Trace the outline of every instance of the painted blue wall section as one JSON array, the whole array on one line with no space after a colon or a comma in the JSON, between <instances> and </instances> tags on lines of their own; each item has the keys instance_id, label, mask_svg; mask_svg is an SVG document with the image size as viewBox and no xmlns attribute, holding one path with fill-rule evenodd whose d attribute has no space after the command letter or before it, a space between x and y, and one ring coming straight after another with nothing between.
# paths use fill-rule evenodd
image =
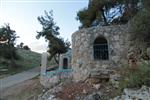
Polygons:
<instances>
[{"instance_id":1,"label":"painted blue wall section","mask_svg":"<svg viewBox=\"0 0 150 100\"><path fill-rule=\"evenodd\" d=\"M60 69L53 71L49 71L45 73L41 74L44 76L49 76L50 77L62 75L65 76L63 75L68 75L72 73L73 71L73 69Z\"/></svg>"}]
</instances>

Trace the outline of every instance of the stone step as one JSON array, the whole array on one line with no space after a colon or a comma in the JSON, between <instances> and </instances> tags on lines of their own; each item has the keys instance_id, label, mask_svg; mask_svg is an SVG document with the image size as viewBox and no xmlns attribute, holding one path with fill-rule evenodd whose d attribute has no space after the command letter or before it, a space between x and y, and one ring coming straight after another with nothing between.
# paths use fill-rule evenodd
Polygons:
<instances>
[{"instance_id":1,"label":"stone step","mask_svg":"<svg viewBox=\"0 0 150 100\"><path fill-rule=\"evenodd\" d=\"M98 70L93 70L90 72L90 76L108 76L113 73L115 72L113 70L101 69L103 70L100 69Z\"/></svg>"}]
</instances>

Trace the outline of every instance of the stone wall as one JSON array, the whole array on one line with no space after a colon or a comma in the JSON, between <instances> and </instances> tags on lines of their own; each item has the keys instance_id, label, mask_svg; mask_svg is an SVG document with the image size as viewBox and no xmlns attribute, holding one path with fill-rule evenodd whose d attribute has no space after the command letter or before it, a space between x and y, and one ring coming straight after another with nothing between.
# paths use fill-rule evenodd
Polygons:
<instances>
[{"instance_id":1,"label":"stone wall","mask_svg":"<svg viewBox=\"0 0 150 100\"><path fill-rule=\"evenodd\" d=\"M66 69L64 70L56 70L48 72L45 73L45 75L41 74L40 77L40 83L45 87L50 88L55 86L61 83L61 82L65 83L63 82L72 80L72 70L70 69Z\"/></svg>"},{"instance_id":2,"label":"stone wall","mask_svg":"<svg viewBox=\"0 0 150 100\"><path fill-rule=\"evenodd\" d=\"M89 73L90 75L90 71L95 69L110 68L114 67L118 67L123 63L127 63L127 58L128 44L128 25L115 25L111 26L98 26L89 28L85 28L73 33L72 38L72 67L74 71L74 79L78 81L80 80L84 80ZM105 37L108 43L109 56L109 60L94 60L93 53L93 44L95 39L100 36Z\"/></svg>"},{"instance_id":3,"label":"stone wall","mask_svg":"<svg viewBox=\"0 0 150 100\"><path fill-rule=\"evenodd\" d=\"M65 53L60 55L59 62L59 69L63 69L63 62L64 64L63 60L66 58L68 62L67 61L68 65L68 68L71 68L71 60L72 54L72 50L70 49L71 50L67 50L69 51Z\"/></svg>"},{"instance_id":4,"label":"stone wall","mask_svg":"<svg viewBox=\"0 0 150 100\"><path fill-rule=\"evenodd\" d=\"M55 70L49 71L46 70L47 66L47 62L49 54L45 52L45 53L42 54L41 65L40 81L41 84L45 87L49 87L49 88L57 85L62 82L69 80L73 79L72 78L72 69L70 69L71 67L71 48L67 53L63 54L60 55L59 68ZM66 58L67 58L68 62L67 61L68 65L67 69L63 69L63 59Z\"/></svg>"}]
</instances>

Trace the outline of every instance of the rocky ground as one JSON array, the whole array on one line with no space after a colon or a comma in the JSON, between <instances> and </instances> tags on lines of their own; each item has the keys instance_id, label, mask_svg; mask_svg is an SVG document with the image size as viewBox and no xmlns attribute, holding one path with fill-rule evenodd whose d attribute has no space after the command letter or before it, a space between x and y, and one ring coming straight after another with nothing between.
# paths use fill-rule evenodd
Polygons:
<instances>
[{"instance_id":1,"label":"rocky ground","mask_svg":"<svg viewBox=\"0 0 150 100\"><path fill-rule=\"evenodd\" d=\"M67 83L63 82L58 85L55 86L44 93L38 96L38 100L150 100L150 88L145 86L141 87L141 89L139 88L133 89L129 89L125 88L122 92L121 90L122 90L119 86L119 81L121 78L120 74L116 71L110 70L97 70L93 72L92 72L89 77L85 80L81 82L73 82L71 81Z\"/></svg>"},{"instance_id":2,"label":"rocky ground","mask_svg":"<svg viewBox=\"0 0 150 100\"><path fill-rule=\"evenodd\" d=\"M73 82L75 83L62 84L59 85L51 89L44 93L45 94L40 95L38 100L110 100L107 98L111 98L118 95L117 94L115 87L114 89L109 83L107 83L93 84L88 83L84 82L79 82L77 83Z\"/></svg>"},{"instance_id":3,"label":"rocky ground","mask_svg":"<svg viewBox=\"0 0 150 100\"><path fill-rule=\"evenodd\" d=\"M117 89L109 82L102 82L98 84L92 84L86 81L87 82L74 82L62 83L50 89L43 88L43 86L41 86L39 81L39 77L37 77L32 79L31 79L8 88L1 92L0 100L149 100L150 96L150 87L142 86L141 88L137 89L124 89L123 94L122 92L120 96L118 96ZM110 99L111 98L113 99Z\"/></svg>"},{"instance_id":4,"label":"rocky ground","mask_svg":"<svg viewBox=\"0 0 150 100\"><path fill-rule=\"evenodd\" d=\"M113 88L110 84L106 83L102 83L98 86L94 85L96 86L86 83L69 83L71 84L62 85L62 84L55 87L49 90L43 94L39 96L38 100L150 100L150 87L142 86L141 88L137 89L124 89L120 96L118 92L114 87Z\"/></svg>"},{"instance_id":5,"label":"rocky ground","mask_svg":"<svg viewBox=\"0 0 150 100\"><path fill-rule=\"evenodd\" d=\"M85 80L81 82L74 82L70 80L68 81L64 81L58 85L57 85L52 88L48 89L49 88L45 88L40 84L39 77L39 76L36 77L30 80L28 80L8 88L2 91L0 91L0 100L150 100L150 87L142 86L141 88L135 89L124 89L124 90L121 94L121 91L118 91L119 85L118 80L120 79L120 75L115 72L111 71L106 71L104 74L104 71L98 71L93 74L92 74Z\"/></svg>"},{"instance_id":6,"label":"rocky ground","mask_svg":"<svg viewBox=\"0 0 150 100\"><path fill-rule=\"evenodd\" d=\"M118 96L111 100L150 100L150 87L144 86L144 85L139 89L124 89L124 90L121 96Z\"/></svg>"}]
</instances>

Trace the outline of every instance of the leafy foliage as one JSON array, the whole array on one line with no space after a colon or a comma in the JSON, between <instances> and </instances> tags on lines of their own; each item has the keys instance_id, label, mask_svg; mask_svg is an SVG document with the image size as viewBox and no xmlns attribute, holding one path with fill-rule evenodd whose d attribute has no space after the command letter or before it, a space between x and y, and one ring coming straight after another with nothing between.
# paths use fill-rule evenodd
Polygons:
<instances>
[{"instance_id":1,"label":"leafy foliage","mask_svg":"<svg viewBox=\"0 0 150 100\"><path fill-rule=\"evenodd\" d=\"M80 28L85 27L89 27L95 25L100 25L98 24L104 25L108 25L113 23L114 24L126 23L138 12L141 7L142 6L138 4L143 2L139 1L141 0L90 0L88 7L81 10L77 13L77 17L76 19L80 21L82 25L81 24Z\"/></svg>"},{"instance_id":2,"label":"leafy foliage","mask_svg":"<svg viewBox=\"0 0 150 100\"><path fill-rule=\"evenodd\" d=\"M26 45L22 48L26 50L32 50Z\"/></svg>"},{"instance_id":3,"label":"leafy foliage","mask_svg":"<svg viewBox=\"0 0 150 100\"><path fill-rule=\"evenodd\" d=\"M131 38L132 36L132 40L133 39L139 43L140 42L145 42L147 46L148 44L150 47L150 20L149 22L150 16L150 9L143 9L142 11L137 14L134 18L132 22L132 28L131 26L132 30L131 28L132 32L133 32Z\"/></svg>"},{"instance_id":4,"label":"leafy foliage","mask_svg":"<svg viewBox=\"0 0 150 100\"><path fill-rule=\"evenodd\" d=\"M8 59L4 59L0 57L0 76L3 75L9 74L7 75L9 75L18 73L24 71L37 67L39 67L41 62L41 54L31 51L17 48L16 51L16 52L19 57L19 59L15 59L14 62L15 60L15 67L13 66L14 67L9 67L10 62L11 63ZM3 71L1 70L4 69L9 69L5 71Z\"/></svg>"},{"instance_id":5,"label":"leafy foliage","mask_svg":"<svg viewBox=\"0 0 150 100\"><path fill-rule=\"evenodd\" d=\"M0 52L0 56L1 56L7 59L10 59L12 63L12 67L14 64L14 59L17 59L18 58L15 47L14 47L16 39L17 38L19 37L17 35L16 37L15 31L10 28L9 24L7 24L1 28L0 29L0 49L1 47Z\"/></svg>"},{"instance_id":6,"label":"leafy foliage","mask_svg":"<svg viewBox=\"0 0 150 100\"><path fill-rule=\"evenodd\" d=\"M37 18L40 23L42 26L43 30L40 32L36 32L39 34L35 37L38 39L41 37L43 37L47 40L51 40L51 38L60 34L59 31L60 28L57 26L56 27L56 23L54 21L53 17L53 13L52 9L49 13L45 11L43 12L45 12L45 16L40 16Z\"/></svg>"},{"instance_id":7,"label":"leafy foliage","mask_svg":"<svg viewBox=\"0 0 150 100\"><path fill-rule=\"evenodd\" d=\"M21 43L17 45L17 48L21 49L30 50L31 50L28 45L24 45L24 43L22 41Z\"/></svg>"},{"instance_id":8,"label":"leafy foliage","mask_svg":"<svg viewBox=\"0 0 150 100\"><path fill-rule=\"evenodd\" d=\"M18 46L19 48L23 48L24 44L22 41Z\"/></svg>"},{"instance_id":9,"label":"leafy foliage","mask_svg":"<svg viewBox=\"0 0 150 100\"><path fill-rule=\"evenodd\" d=\"M50 57L50 61L53 57L58 64L58 57L57 59L55 58L60 56L59 55L68 51L70 44L70 42L62 40L64 39L60 37L58 37L60 33L59 34L59 29L60 29L57 25L56 27L56 23L54 21L53 17L53 13L51 10L48 14L45 10L45 16L40 16L39 15L38 20L42 26L42 31L40 32L36 32L38 33L37 38L38 40L40 37L44 37L49 44L48 46L49 48L48 52L49 52L51 56Z\"/></svg>"},{"instance_id":10,"label":"leafy foliage","mask_svg":"<svg viewBox=\"0 0 150 100\"><path fill-rule=\"evenodd\" d=\"M145 8L150 8L150 1L148 0L142 0L143 3Z\"/></svg>"},{"instance_id":11,"label":"leafy foliage","mask_svg":"<svg viewBox=\"0 0 150 100\"><path fill-rule=\"evenodd\" d=\"M7 44L13 46L14 47L16 39L17 38L19 37L17 35L16 37L15 31L10 28L9 24L7 24L1 28L0 29L0 40L1 46L3 44Z\"/></svg>"},{"instance_id":12,"label":"leafy foliage","mask_svg":"<svg viewBox=\"0 0 150 100\"><path fill-rule=\"evenodd\" d=\"M145 85L150 86L150 63L143 63L145 62L141 63L137 70L132 70L126 67L126 69L125 67L121 73L123 77L121 81L120 82L120 88L122 89L126 88L130 88L141 87L143 85Z\"/></svg>"},{"instance_id":13,"label":"leafy foliage","mask_svg":"<svg viewBox=\"0 0 150 100\"><path fill-rule=\"evenodd\" d=\"M149 46L150 48L150 19L149 21L150 17L150 6L147 5L150 5L150 1L146 0L143 0L144 7L143 8L140 12L136 15L135 16L131 21L131 28L130 26L131 33L130 38L132 41L131 45L135 47L133 48L138 48L140 52L139 54L143 59L148 60L148 53L147 55L146 50Z\"/></svg>"}]
</instances>

